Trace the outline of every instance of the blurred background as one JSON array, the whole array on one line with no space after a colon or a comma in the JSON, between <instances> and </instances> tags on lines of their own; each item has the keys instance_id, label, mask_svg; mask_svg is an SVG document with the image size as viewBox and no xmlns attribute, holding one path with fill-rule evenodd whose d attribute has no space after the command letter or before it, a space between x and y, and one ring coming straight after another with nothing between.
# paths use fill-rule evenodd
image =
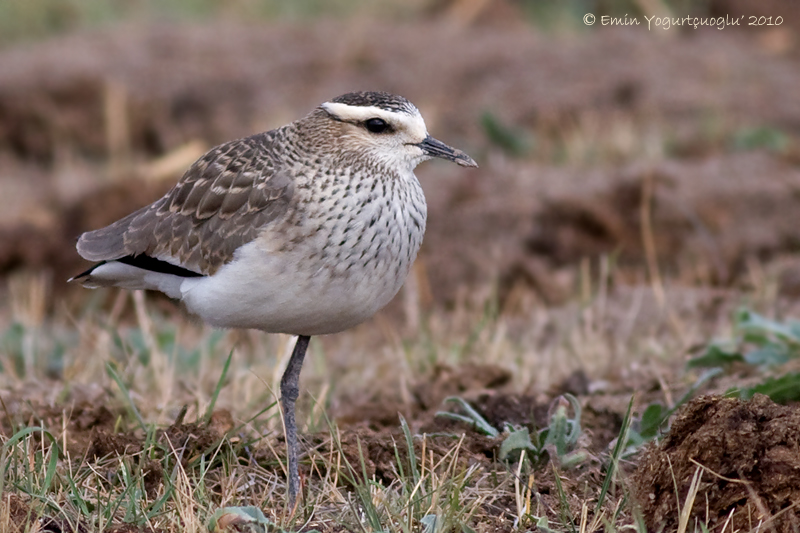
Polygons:
<instances>
[{"instance_id":1,"label":"blurred background","mask_svg":"<svg viewBox=\"0 0 800 533\"><path fill-rule=\"evenodd\" d=\"M294 1L10 0L0 3L0 303L0 326L5 366L24 376L25 324L42 324L59 315L67 332L89 313L122 308L117 292L90 292L66 285L65 280L88 266L73 250L79 233L100 227L161 196L196 158L215 144L288 123L342 92L382 89L406 96L420 108L433 135L470 153L481 165L476 172L432 161L416 171L429 201L429 228L420 258L405 290L378 319L384 330L417 333L431 316L492 308L493 316L522 317L520 331L533 331L527 319L541 311L591 300L599 289L625 299L641 287L660 311L671 299L698 309L697 294L711 310L720 297L739 290L792 297L800 294L800 237L800 77L799 6L793 3L738 0L567 0L548 2L529 0ZM42 342L39 356L54 377L64 374L64 353L81 353L77 332ZM735 18L739 25L694 28L688 25L647 26L647 17ZM638 27L602 24L603 16L640 20ZM181 312L165 299L151 299L163 313ZM519 343L541 348L546 329ZM583 21L589 12L597 18L592 26ZM634 311L632 317L650 320L645 312Z\"/></svg>"}]
</instances>

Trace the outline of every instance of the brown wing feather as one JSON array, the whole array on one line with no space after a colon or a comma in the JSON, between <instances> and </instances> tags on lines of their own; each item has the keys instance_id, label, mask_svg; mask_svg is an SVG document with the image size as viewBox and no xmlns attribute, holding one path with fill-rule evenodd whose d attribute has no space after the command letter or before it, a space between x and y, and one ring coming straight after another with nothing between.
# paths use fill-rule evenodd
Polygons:
<instances>
[{"instance_id":1,"label":"brown wing feather","mask_svg":"<svg viewBox=\"0 0 800 533\"><path fill-rule=\"evenodd\" d=\"M212 150L196 162L167 194L159 200L104 228L82 234L77 246L80 256L92 261L115 260L126 256L143 254L177 264L192 271L209 275L231 260L236 249L253 240L264 225L281 217L287 211L293 192L293 181L285 170L276 166L271 134L261 134L224 144Z\"/></svg>"}]
</instances>

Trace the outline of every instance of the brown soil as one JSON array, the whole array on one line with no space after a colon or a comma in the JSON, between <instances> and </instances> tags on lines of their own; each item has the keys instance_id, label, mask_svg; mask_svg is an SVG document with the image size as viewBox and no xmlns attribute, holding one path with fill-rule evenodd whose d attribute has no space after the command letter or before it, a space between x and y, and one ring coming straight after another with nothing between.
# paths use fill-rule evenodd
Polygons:
<instances>
[{"instance_id":1,"label":"brown soil","mask_svg":"<svg viewBox=\"0 0 800 533\"><path fill-rule=\"evenodd\" d=\"M3 403L9 410L2 422L34 420L53 430L65 427L67 449L72 459L91 463L99 471L116 472L118 456L131 457L143 478L149 498L156 498L164 480L163 459L166 453L186 465L211 452L233 427L230 412L217 410L208 424L183 422L181 413L173 424L157 433L155 450L143 455L146 435L137 427L114 431L119 419L131 421L123 407L101 393L84 391L74 386L61 405L71 405L65 409L41 403L21 391L3 395ZM493 472L503 475L509 467L497 460L503 437L489 438L466 424L435 416L436 411L453 407L441 403L446 395L457 394L470 400L471 405L494 427L501 428L506 424L525 426L534 431L546 426L555 400L502 392L509 375L496 367L472 364L459 368L437 367L429 378L413 385L419 396L409 423L412 435L426 435L424 439L415 436L413 446L419 462L424 450L426 461L454 460L455 472L478 464L481 472ZM408 476L410 466L405 435L400 428L396 403L383 402L384 415L368 410L371 419L362 421L339 419L338 441L333 441L328 430L301 436L308 456L300 463L304 478L326 475L331 455L340 452L350 466L339 471L339 481L346 486L363 482L363 476L389 484L398 478L398 458ZM619 431L622 413L592 409L592 395L576 391L585 407L582 419L583 437L579 446L594 456L602 454ZM276 444L255 446L246 456L263 467L282 476L285 451L281 436ZM558 508L559 503L551 468L544 462L537 467L536 486L543 503ZM602 481L597 461L592 460L565 475L562 483L576 490L583 483L597 484ZM493 501L484 510L487 515L497 517L499 525L511 502ZM572 376L556 389L562 392L583 379ZM353 412L364 410L368 405L381 402L371 401L351 406ZM13 428L4 425L1 432L8 436ZM580 509L580 500L573 502L577 513ZM458 454L452 452L458 443Z\"/></svg>"},{"instance_id":2,"label":"brown soil","mask_svg":"<svg viewBox=\"0 0 800 533\"><path fill-rule=\"evenodd\" d=\"M761 531L790 532L800 528L800 406L779 406L765 396L757 395L749 401L713 396L698 397L686 406L675 419L669 432L658 445L651 446L642 459L634 477L636 496L642 508L648 531L671 530L677 526L681 509L677 508L676 494L683 507L695 471L702 467L702 475L691 515L716 530L751 530L761 523Z\"/></svg>"},{"instance_id":3,"label":"brown soil","mask_svg":"<svg viewBox=\"0 0 800 533\"><path fill-rule=\"evenodd\" d=\"M34 520L38 518L32 511L29 505L19 496L15 494L3 493L0 502L0 516L7 515L10 528L9 533L21 533L31 526Z\"/></svg>"},{"instance_id":4,"label":"brown soil","mask_svg":"<svg viewBox=\"0 0 800 533\"><path fill-rule=\"evenodd\" d=\"M199 455L209 453L213 448L233 427L232 417L228 411L220 410L213 414L209 423L202 422L184 423L180 414L176 421L166 429L158 432L156 440L163 448L165 452L174 454L185 464L196 459ZM105 427L96 429L89 434L90 439L86 452L89 457L98 458L121 455L134 455L141 452L144 442L144 436L137 430L116 433ZM160 481L160 466L156 463L151 462L142 466Z\"/></svg>"},{"instance_id":5,"label":"brown soil","mask_svg":"<svg viewBox=\"0 0 800 533\"><path fill-rule=\"evenodd\" d=\"M308 437L308 446L314 450L314 471L325 475L331 453L341 451L352 469L345 469L353 478L342 480L346 484L351 484L354 479L363 484L363 474L368 479L376 479L388 485L399 477L397 457L407 476L410 472L408 449L404 434L397 428L375 431L365 427L351 427L341 433L341 440L333 443L328 432ZM458 471L462 471L472 464L481 463L486 469L496 454L499 441L469 431L463 435L455 467ZM422 439L414 439L414 447L418 462L424 447L426 458L433 457L434 463L449 455L453 456L453 449L459 441L460 435L454 432L451 436L427 436L423 445ZM311 465L305 464L306 473L311 474ZM362 470L362 457L365 461Z\"/></svg>"},{"instance_id":6,"label":"brown soil","mask_svg":"<svg viewBox=\"0 0 800 533\"><path fill-rule=\"evenodd\" d=\"M675 529L680 511L676 503L675 486L682 506L698 464L704 467L692 515L718 531L724 527L747 531L761 521L773 531L794 531L799 526L797 507L800 503L800 410L796 407L778 406L762 395L747 401L705 395L694 400L679 413L660 443L647 449L633 474L634 490L649 531ZM5 395L3 399L10 420L34 419L51 428L67 427L67 449L73 458L83 457L100 469L116 469L116 456L137 457L149 498L157 497L163 481L162 454L169 454L186 465L210 451L234 426L229 412L215 411L210 423L184 423L181 413L172 425L158 432L156 454L141 454L145 436L136 428L115 433L114 426L123 410L107 400L78 403L66 411L36 404L29 398ZM346 486L363 482L363 476L389 484L399 478L398 460L409 476L408 448L395 411L393 423L375 424L375 420L342 424L336 441L328 431L302 436L308 456L300 463L304 478L325 476L333 454L341 452L349 466L339 470L339 482ZM482 473L504 473L508 467L497 459L503 437L487 438L468 425L433 415L443 406L434 404L424 409L420 404L410 422L412 435L426 435L425 439L414 437L413 446L419 462L424 448L426 461L453 461L458 472L477 464ZM553 394L572 389L583 406L581 449L588 453L589 460L570 470L560 471L560 482L569 498L566 502L576 517L580 512L586 487L600 488L604 477L600 460L620 431L623 410L593 407L604 403L603 398L586 392L585 376L572 375L553 390ZM556 399L513 394L486 387L502 376L487 366L484 380L469 378L482 374L471 364L462 371L442 367L435 372L427 386L417 383L417 391L436 387L442 375L449 375L453 383L463 383L457 389L494 428L508 424L528 427L532 432L546 425ZM536 498L545 508L563 509L562 493L556 488L554 469L544 461L535 468ZM255 447L247 456L265 468L281 474L284 451L279 436L277 445ZM508 525L506 512L515 502L493 499L481 509L486 517ZM19 497L5 495L9 516L23 524L31 508ZM62 531L69 531L67 523L51 517L43 517ZM75 389L77 398L86 395ZM452 452L458 443L458 455ZM69 417L62 425L61 416Z\"/></svg>"},{"instance_id":7,"label":"brown soil","mask_svg":"<svg viewBox=\"0 0 800 533\"><path fill-rule=\"evenodd\" d=\"M158 533L159 530L154 530L150 528L136 526L130 525L119 525L115 526L112 526L103 533Z\"/></svg>"},{"instance_id":8,"label":"brown soil","mask_svg":"<svg viewBox=\"0 0 800 533\"><path fill-rule=\"evenodd\" d=\"M32 503L15 494L4 493L0 505L0 516L8 517L7 527L3 529L3 533L22 533L30 531L53 533L85 533L89 531L82 523L72 524L65 519L52 517L38 513ZM144 533L144 530L135 528L124 533ZM117 529L112 529L111 531L117 531Z\"/></svg>"},{"instance_id":9,"label":"brown soil","mask_svg":"<svg viewBox=\"0 0 800 533\"><path fill-rule=\"evenodd\" d=\"M44 224L23 220L16 224L0 225L0 275L25 267L30 269L56 272L60 274L57 286L62 287L67 275L77 275L85 264L76 256L75 247L76 236L87 228L97 228L126 215L163 194L169 188L169 184L148 182L134 179L101 187L68 204L51 207L52 212Z\"/></svg>"},{"instance_id":10,"label":"brown soil","mask_svg":"<svg viewBox=\"0 0 800 533\"><path fill-rule=\"evenodd\" d=\"M434 302L452 304L467 287L498 279L502 302L513 309L518 288L533 288L545 302L558 303L571 293L573 276L563 274L584 257L615 254L618 269L634 280L645 263L641 207L649 204L655 253L666 273L692 283L729 285L747 279L748 260L777 261L796 248L798 202L797 143L791 140L784 152L731 152L731 136L744 128L766 126L791 132L800 119L794 88L800 85L800 70L787 54L762 45L744 32L710 31L663 40L643 32L599 32L554 44L526 26L498 27L493 24L458 30L437 20L413 25L373 23L353 29L331 21L303 27L195 26L132 27L69 37L0 54L0 185L16 192L0 198L0 275L25 266L57 272L56 290L63 289L62 278L85 267L72 248L78 233L106 224L158 197L167 185L134 179L138 166L195 139L209 145L281 124L308 111L312 105L355 87L378 87L407 95L424 110L431 132L477 156L482 169L467 174L441 164L419 168L429 202L430 219L420 270ZM664 132L671 146L670 161L653 165L543 166L549 152L583 131L581 124L621 124ZM127 95L122 111L130 118L124 151L128 178L112 184L100 179L108 167L98 163L117 153L106 145L104 99L119 89ZM534 132L543 153L536 162L503 158L480 127L481 116L488 108L505 123ZM782 292L800 293L800 264L792 260L776 265ZM69 154L69 176L65 177L58 154ZM717 132L708 133L708 120L718 120ZM652 182L652 193L643 196L643 183ZM617 161L612 153L599 157L607 163Z\"/></svg>"},{"instance_id":11,"label":"brown soil","mask_svg":"<svg viewBox=\"0 0 800 533\"><path fill-rule=\"evenodd\" d=\"M94 395L91 399L82 399L72 403L69 407L41 404L39 398L22 396L17 394L3 394L2 400L9 416L4 418L0 424L0 434L10 438L14 431L9 422L14 421L17 426L41 424L52 431L65 430L66 451L72 459L97 461L124 456L140 457L139 467L143 473L147 493L152 496L156 494L163 481L163 469L160 459L168 453L185 465L194 461L201 455L213 451L213 447L223 439L234 426L231 414L225 410L218 410L213 413L209 422L184 423L182 412L175 422L166 429L158 431L155 440L159 449L158 453L145 457L141 455L145 442L145 436L139 428L115 429L118 418L126 416L121 406L110 409L105 405L113 403L107 397ZM79 391L72 391L75 396L85 396Z\"/></svg>"}]
</instances>

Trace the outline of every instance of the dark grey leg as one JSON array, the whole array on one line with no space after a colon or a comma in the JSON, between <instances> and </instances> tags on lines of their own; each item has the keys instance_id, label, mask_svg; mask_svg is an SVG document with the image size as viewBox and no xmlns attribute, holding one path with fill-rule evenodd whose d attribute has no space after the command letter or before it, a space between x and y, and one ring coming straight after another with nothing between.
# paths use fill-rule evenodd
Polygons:
<instances>
[{"instance_id":1,"label":"dark grey leg","mask_svg":"<svg viewBox=\"0 0 800 533\"><path fill-rule=\"evenodd\" d=\"M311 337L302 335L298 338L291 357L280 383L281 400L286 434L286 443L287 447L289 476L288 483L289 508L294 509L297 495L299 490L298 453L297 430L295 415L295 402L299 394L299 378L305 354Z\"/></svg>"}]
</instances>

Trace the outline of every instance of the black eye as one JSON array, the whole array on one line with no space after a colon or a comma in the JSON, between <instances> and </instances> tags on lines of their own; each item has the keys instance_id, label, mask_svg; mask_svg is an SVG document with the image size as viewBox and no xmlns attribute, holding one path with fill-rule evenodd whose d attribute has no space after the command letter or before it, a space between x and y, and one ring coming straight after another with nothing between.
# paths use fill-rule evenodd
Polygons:
<instances>
[{"instance_id":1,"label":"black eye","mask_svg":"<svg viewBox=\"0 0 800 533\"><path fill-rule=\"evenodd\" d=\"M390 131L390 127L388 123L382 119L378 118L372 118L365 121L364 124L367 130L373 133L382 133Z\"/></svg>"}]
</instances>

